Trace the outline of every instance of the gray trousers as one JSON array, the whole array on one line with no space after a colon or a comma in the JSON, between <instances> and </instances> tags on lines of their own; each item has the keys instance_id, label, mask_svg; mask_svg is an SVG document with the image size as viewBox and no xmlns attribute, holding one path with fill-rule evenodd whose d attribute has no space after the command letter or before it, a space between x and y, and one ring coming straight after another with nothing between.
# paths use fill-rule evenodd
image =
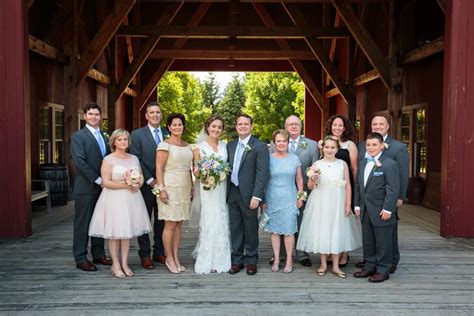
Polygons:
<instances>
[{"instance_id":1,"label":"gray trousers","mask_svg":"<svg viewBox=\"0 0 474 316\"><path fill-rule=\"evenodd\" d=\"M392 242L394 225L382 226L374 226L366 215L362 222L363 252L366 263L365 264L365 269L369 271L376 271L385 275L389 274L390 267L392 266Z\"/></svg>"},{"instance_id":2,"label":"gray trousers","mask_svg":"<svg viewBox=\"0 0 474 316\"><path fill-rule=\"evenodd\" d=\"M75 198L75 210L73 234L73 255L77 264L83 263L87 260L87 256L88 250L87 250L89 238L88 232L90 223L94 210L95 206L100 195L100 192L95 194L77 194ZM93 259L98 259L105 256L104 245L104 238L91 237L91 252Z\"/></svg>"},{"instance_id":3,"label":"gray trousers","mask_svg":"<svg viewBox=\"0 0 474 316\"><path fill-rule=\"evenodd\" d=\"M229 216L229 220L231 236L232 252L231 261L232 259L232 264L257 264L258 258L258 247L259 243L258 232L258 210L256 209L252 210L242 199L238 188L231 184L228 198Z\"/></svg>"},{"instance_id":4,"label":"gray trousers","mask_svg":"<svg viewBox=\"0 0 474 316\"><path fill-rule=\"evenodd\" d=\"M158 207L156 197L151 191L150 187L148 185L144 184L141 189L141 190L150 219L152 219L152 213L153 215L153 229L154 235L153 256L165 256L162 237L164 226L164 220L158 220ZM139 249L138 253L141 259L150 257L151 252L150 239L149 234L145 234L138 237L138 241Z\"/></svg>"}]
</instances>

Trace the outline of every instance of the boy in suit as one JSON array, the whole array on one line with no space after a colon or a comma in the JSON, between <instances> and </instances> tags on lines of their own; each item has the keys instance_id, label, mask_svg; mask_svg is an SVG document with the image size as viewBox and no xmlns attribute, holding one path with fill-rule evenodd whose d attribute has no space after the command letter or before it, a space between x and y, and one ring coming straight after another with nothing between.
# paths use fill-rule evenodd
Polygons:
<instances>
[{"instance_id":1,"label":"boy in suit","mask_svg":"<svg viewBox=\"0 0 474 316\"><path fill-rule=\"evenodd\" d=\"M82 129L72 134L71 139L71 152L76 172L76 176L74 188L75 200L75 210L73 240L73 254L78 268L84 271L97 271L96 266L87 259L87 248L89 239L88 230L94 209L101 192L101 188L102 180L100 172L103 158L110 153L110 148L106 137L100 128L101 116L101 110L100 106L94 103L87 103L83 109L84 117L86 124ZM104 245L104 239L95 237L91 237L91 252L94 263L99 263L105 265L112 265L112 260L105 256Z\"/></svg>"},{"instance_id":2,"label":"boy in suit","mask_svg":"<svg viewBox=\"0 0 474 316\"><path fill-rule=\"evenodd\" d=\"M393 231L396 221L397 200L399 196L400 184L399 169L397 163L392 159L383 154L384 144L382 135L378 133L372 133L367 136L365 157L359 161L358 175L355 183L354 202L356 215L361 217L363 241L363 251L366 262L365 269L354 272L354 277L359 278L369 277L369 282L383 282L389 278L390 269L393 263L392 252L392 245Z\"/></svg>"}]
</instances>

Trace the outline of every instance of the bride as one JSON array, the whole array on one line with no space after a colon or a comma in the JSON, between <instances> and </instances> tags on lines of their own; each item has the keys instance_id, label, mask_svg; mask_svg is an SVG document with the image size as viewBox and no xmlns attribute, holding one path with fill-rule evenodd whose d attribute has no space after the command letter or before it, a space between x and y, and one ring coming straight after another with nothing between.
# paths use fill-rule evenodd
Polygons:
<instances>
[{"instance_id":1,"label":"bride","mask_svg":"<svg viewBox=\"0 0 474 316\"><path fill-rule=\"evenodd\" d=\"M231 266L231 251L228 208L226 202L226 195L227 185L225 180L213 189L207 190L203 190L203 184L199 182L199 192L200 198L194 198L193 204L193 208L200 208L199 233L199 238L196 247L193 252L193 256L196 260L195 265L195 273L202 274L228 272ZM205 121L204 131L207 136L202 137L204 140L198 143L194 155L195 161L199 160L206 156L213 154L219 156L223 161L227 161L227 156L226 143L220 140L224 127L224 123L223 118L218 115L213 115Z\"/></svg>"}]
</instances>

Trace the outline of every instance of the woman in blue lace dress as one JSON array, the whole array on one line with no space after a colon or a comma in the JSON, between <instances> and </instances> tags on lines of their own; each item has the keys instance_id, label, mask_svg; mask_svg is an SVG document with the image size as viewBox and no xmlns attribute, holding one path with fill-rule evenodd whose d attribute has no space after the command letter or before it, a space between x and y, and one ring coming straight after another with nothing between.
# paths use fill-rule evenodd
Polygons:
<instances>
[{"instance_id":1,"label":"woman in blue lace dress","mask_svg":"<svg viewBox=\"0 0 474 316\"><path fill-rule=\"evenodd\" d=\"M299 213L299 208L302 207L304 197L303 192L303 180L300 160L296 155L288 153L289 133L285 130L278 130L273 133L272 138L275 145L275 151L270 157L270 177L265 195L266 203L264 206L265 211L270 219L263 229L271 234L271 241L275 260L272 266L271 270L275 272L279 271L281 235L283 235L285 248L287 256L284 272L290 274L293 270L292 254L295 242L295 237L294 235L297 231L297 217Z\"/></svg>"}]
</instances>

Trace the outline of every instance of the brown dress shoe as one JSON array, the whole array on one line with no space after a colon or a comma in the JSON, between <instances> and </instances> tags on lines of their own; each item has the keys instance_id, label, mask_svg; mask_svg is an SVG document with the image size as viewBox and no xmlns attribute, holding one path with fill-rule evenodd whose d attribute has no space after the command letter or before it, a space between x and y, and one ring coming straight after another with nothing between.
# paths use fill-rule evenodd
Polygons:
<instances>
[{"instance_id":1,"label":"brown dress shoe","mask_svg":"<svg viewBox=\"0 0 474 316\"><path fill-rule=\"evenodd\" d=\"M103 265L110 266L112 265L112 260L110 258L103 256L105 257L101 257L97 259L95 259L94 258L93 263L99 263Z\"/></svg>"},{"instance_id":2,"label":"brown dress shoe","mask_svg":"<svg viewBox=\"0 0 474 316\"><path fill-rule=\"evenodd\" d=\"M371 276L372 276L376 273L374 269L374 271L369 271L365 269L364 269L354 272L353 276L356 278L365 278Z\"/></svg>"},{"instance_id":3,"label":"brown dress shoe","mask_svg":"<svg viewBox=\"0 0 474 316\"><path fill-rule=\"evenodd\" d=\"M257 266L254 264L247 264L246 271L248 275L255 275L257 272Z\"/></svg>"},{"instance_id":4,"label":"brown dress shoe","mask_svg":"<svg viewBox=\"0 0 474 316\"><path fill-rule=\"evenodd\" d=\"M148 257L141 259L141 266L145 269L154 269L154 265L152 261L149 257Z\"/></svg>"},{"instance_id":5,"label":"brown dress shoe","mask_svg":"<svg viewBox=\"0 0 474 316\"><path fill-rule=\"evenodd\" d=\"M240 272L241 269L243 269L243 265L242 264L238 265L240 264L232 264L232 265L229 271L229 274L235 274L239 272Z\"/></svg>"},{"instance_id":6,"label":"brown dress shoe","mask_svg":"<svg viewBox=\"0 0 474 316\"><path fill-rule=\"evenodd\" d=\"M87 261L85 261L81 263L76 264L76 267L82 270L83 271L91 272L92 271L96 271L97 269L95 265L90 262L86 260Z\"/></svg>"},{"instance_id":7,"label":"brown dress shoe","mask_svg":"<svg viewBox=\"0 0 474 316\"><path fill-rule=\"evenodd\" d=\"M156 262L160 263L161 264L165 264L166 260L166 256L153 256L153 261Z\"/></svg>"},{"instance_id":8,"label":"brown dress shoe","mask_svg":"<svg viewBox=\"0 0 474 316\"><path fill-rule=\"evenodd\" d=\"M368 278L368 280L369 282L374 283L378 283L383 282L388 279L389 279L389 275L385 276L384 274L378 272Z\"/></svg>"},{"instance_id":9,"label":"brown dress shoe","mask_svg":"<svg viewBox=\"0 0 474 316\"><path fill-rule=\"evenodd\" d=\"M389 272L391 274L395 273L395 272L397 269L397 265L392 265Z\"/></svg>"}]
</instances>

